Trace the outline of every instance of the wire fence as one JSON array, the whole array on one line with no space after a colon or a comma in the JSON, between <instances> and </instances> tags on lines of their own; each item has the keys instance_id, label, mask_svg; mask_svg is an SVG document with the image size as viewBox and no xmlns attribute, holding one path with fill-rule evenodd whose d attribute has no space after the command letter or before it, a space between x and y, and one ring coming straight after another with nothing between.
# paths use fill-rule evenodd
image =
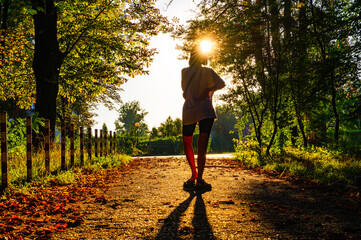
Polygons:
<instances>
[{"instance_id":1,"label":"wire fence","mask_svg":"<svg viewBox=\"0 0 361 240\"><path fill-rule=\"evenodd\" d=\"M109 130L109 134L100 130L100 135L98 139L98 129L95 129L95 134L93 138L92 134L92 130L89 126L87 129L86 139L84 133L84 127L80 126L78 134L79 138L79 149L75 149L75 129L74 124L70 124L70 131L69 136L66 136L66 126L64 123L61 127L60 143L61 145L61 161L60 170L67 170L75 165L75 152L78 151L80 156L80 166L84 166L85 156L85 150L86 150L88 161L91 162L94 154L95 158L109 155L116 152L116 133ZM8 167L9 163L8 152L8 144L7 113L5 112L0 113L1 129L1 188L5 189L9 186L8 177L9 170ZM33 166L33 137L32 118L27 116L26 123L26 181L31 181L33 178L34 167ZM43 143L44 150L44 156L45 176L50 175L50 165L53 159L51 159L51 151L53 143L51 142L50 133L50 120L45 119L44 144ZM66 147L67 137L70 137L70 161L68 165L66 162Z\"/></svg>"}]
</instances>

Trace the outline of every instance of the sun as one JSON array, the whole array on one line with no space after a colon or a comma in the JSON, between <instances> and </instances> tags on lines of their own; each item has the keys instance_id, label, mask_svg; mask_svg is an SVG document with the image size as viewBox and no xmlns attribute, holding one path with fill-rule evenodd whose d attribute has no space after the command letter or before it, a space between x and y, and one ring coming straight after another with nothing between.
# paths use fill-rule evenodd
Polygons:
<instances>
[{"instance_id":1,"label":"sun","mask_svg":"<svg viewBox=\"0 0 361 240\"><path fill-rule=\"evenodd\" d=\"M202 40L200 43L200 49L203 54L209 54L212 50L213 46L213 42L212 42L209 40Z\"/></svg>"}]
</instances>

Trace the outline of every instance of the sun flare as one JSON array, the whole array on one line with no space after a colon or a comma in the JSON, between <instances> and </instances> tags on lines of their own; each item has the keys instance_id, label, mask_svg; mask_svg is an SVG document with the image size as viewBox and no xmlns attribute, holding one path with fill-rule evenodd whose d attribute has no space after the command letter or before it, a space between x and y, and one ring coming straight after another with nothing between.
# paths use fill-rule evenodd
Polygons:
<instances>
[{"instance_id":1,"label":"sun flare","mask_svg":"<svg viewBox=\"0 0 361 240\"><path fill-rule=\"evenodd\" d=\"M209 40L202 40L200 43L200 49L203 54L208 54L212 51L213 45L213 43Z\"/></svg>"}]
</instances>

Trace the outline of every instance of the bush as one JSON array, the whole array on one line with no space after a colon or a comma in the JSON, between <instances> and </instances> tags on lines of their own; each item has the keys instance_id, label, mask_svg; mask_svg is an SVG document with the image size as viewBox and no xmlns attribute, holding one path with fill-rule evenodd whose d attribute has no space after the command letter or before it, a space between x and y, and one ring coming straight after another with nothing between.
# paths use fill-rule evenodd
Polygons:
<instances>
[{"instance_id":1,"label":"bush","mask_svg":"<svg viewBox=\"0 0 361 240\"><path fill-rule=\"evenodd\" d=\"M139 142L139 148L147 155L173 155L184 154L183 146L182 141L182 136L178 136L176 137L156 138L157 139L147 140Z\"/></svg>"},{"instance_id":2,"label":"bush","mask_svg":"<svg viewBox=\"0 0 361 240\"><path fill-rule=\"evenodd\" d=\"M257 154L245 145L242 149L238 143L237 154L238 159L246 165L253 167L261 167L266 170L272 171L276 171L279 173L286 173L292 176L313 180L317 182L332 184L338 183L355 185L355 176L361 176L361 158L350 156L334 150L329 150L324 147L314 147L303 150L291 147L286 147L283 153L273 154L273 156L260 164Z\"/></svg>"}]
</instances>

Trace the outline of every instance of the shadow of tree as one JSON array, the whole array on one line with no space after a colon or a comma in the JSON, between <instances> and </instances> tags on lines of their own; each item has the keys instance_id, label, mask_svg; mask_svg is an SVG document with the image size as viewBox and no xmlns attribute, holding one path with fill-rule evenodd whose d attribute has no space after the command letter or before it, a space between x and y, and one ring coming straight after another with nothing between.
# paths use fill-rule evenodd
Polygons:
<instances>
[{"instance_id":1,"label":"shadow of tree","mask_svg":"<svg viewBox=\"0 0 361 240\"><path fill-rule=\"evenodd\" d=\"M193 234L193 239L200 239L204 240L211 239L216 239L213 233L212 228L208 221L207 213L204 201L201 195L206 192L198 192L188 191L190 195L187 199L178 205L169 215L164 221L163 225L157 235L155 239L182 239L180 235L186 235ZM193 228L186 227L179 229L181 218L183 214L189 207L194 197L196 197L196 201L194 207L194 216L192 222Z\"/></svg>"},{"instance_id":2,"label":"shadow of tree","mask_svg":"<svg viewBox=\"0 0 361 240\"><path fill-rule=\"evenodd\" d=\"M350 200L339 195L328 188L319 186L310 186L302 188L302 186L292 185L286 182L269 182L266 181L252 184L250 192L240 192L234 195L241 201L249 202L250 212L255 219L252 223L254 225L268 227L272 233L283 239L360 239L361 235L360 220L360 209L356 202Z\"/></svg>"}]
</instances>

